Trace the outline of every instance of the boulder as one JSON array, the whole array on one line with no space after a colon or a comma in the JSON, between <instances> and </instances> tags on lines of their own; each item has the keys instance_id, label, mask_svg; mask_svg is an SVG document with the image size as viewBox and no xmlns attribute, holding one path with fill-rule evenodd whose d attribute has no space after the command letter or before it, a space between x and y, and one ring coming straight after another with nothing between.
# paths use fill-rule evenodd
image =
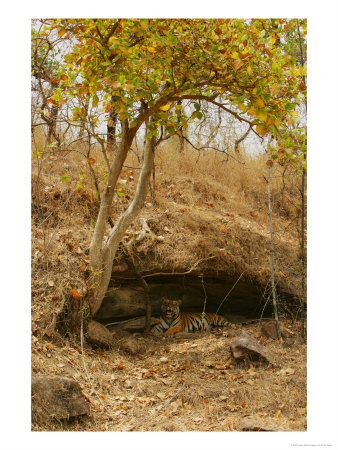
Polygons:
<instances>
[{"instance_id":1,"label":"boulder","mask_svg":"<svg viewBox=\"0 0 338 450\"><path fill-rule=\"evenodd\" d=\"M110 347L113 343L113 336L111 332L103 325L93 320L91 320L88 325L86 336L87 340L92 344L104 347Z\"/></svg>"},{"instance_id":2,"label":"boulder","mask_svg":"<svg viewBox=\"0 0 338 450\"><path fill-rule=\"evenodd\" d=\"M105 325L111 330L113 330L133 332L143 331L145 326L145 318L144 316L142 317L138 317L131 319L119 322L115 322ZM151 326L153 326L161 321L160 320L159 318L158 318L151 317Z\"/></svg>"},{"instance_id":3,"label":"boulder","mask_svg":"<svg viewBox=\"0 0 338 450\"><path fill-rule=\"evenodd\" d=\"M237 362L245 360L254 361L260 360L270 364L274 363L272 358L269 354L268 350L262 345L252 336L246 331L242 331L241 335L234 340L231 344L231 352L233 359Z\"/></svg>"},{"instance_id":4,"label":"boulder","mask_svg":"<svg viewBox=\"0 0 338 450\"><path fill-rule=\"evenodd\" d=\"M146 351L146 346L143 341L133 336L129 336L124 340L122 341L120 345L120 349L124 351L126 353L133 356L137 356L145 353Z\"/></svg>"},{"instance_id":5,"label":"boulder","mask_svg":"<svg viewBox=\"0 0 338 450\"><path fill-rule=\"evenodd\" d=\"M275 321L271 321L271 322L264 323L261 328L261 331L262 335L272 339L277 340L278 338L277 330L277 326Z\"/></svg>"},{"instance_id":6,"label":"boulder","mask_svg":"<svg viewBox=\"0 0 338 450\"><path fill-rule=\"evenodd\" d=\"M69 378L58 376L51 376L33 375L31 380L32 410L32 421L41 425L49 423L51 419L68 419L72 417L89 414L90 410L89 402L84 397L82 393L81 388L78 382Z\"/></svg>"},{"instance_id":7,"label":"boulder","mask_svg":"<svg viewBox=\"0 0 338 450\"><path fill-rule=\"evenodd\" d=\"M262 335L263 335L274 340L277 340L278 338L276 321L272 321L266 323L262 325L261 330ZM289 338L293 336L295 334L294 333L281 324L280 325L281 337L285 338Z\"/></svg>"}]
</instances>

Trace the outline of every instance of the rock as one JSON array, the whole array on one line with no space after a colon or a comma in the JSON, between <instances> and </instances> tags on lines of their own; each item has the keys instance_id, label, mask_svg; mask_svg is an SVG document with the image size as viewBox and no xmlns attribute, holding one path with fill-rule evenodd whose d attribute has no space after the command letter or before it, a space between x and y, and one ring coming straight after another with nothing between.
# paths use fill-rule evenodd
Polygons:
<instances>
[{"instance_id":1,"label":"rock","mask_svg":"<svg viewBox=\"0 0 338 450\"><path fill-rule=\"evenodd\" d=\"M276 321L272 321L266 323L262 325L261 330L262 335L272 339L277 340L278 338ZM284 338L289 338L291 337L295 334L289 330L284 326L281 323L280 326L281 336Z\"/></svg>"},{"instance_id":2,"label":"rock","mask_svg":"<svg viewBox=\"0 0 338 450\"><path fill-rule=\"evenodd\" d=\"M255 338L245 331L242 331L241 335L237 338L231 343L231 353L235 361L239 361L247 359L251 361L258 360L262 360L270 364L274 363L272 358L269 354L266 348L260 344Z\"/></svg>"},{"instance_id":3,"label":"rock","mask_svg":"<svg viewBox=\"0 0 338 450\"><path fill-rule=\"evenodd\" d=\"M144 354L146 350L146 348L145 344L141 342L137 339L132 336L128 337L126 340L121 343L120 348L128 354L133 355L137 355Z\"/></svg>"},{"instance_id":4,"label":"rock","mask_svg":"<svg viewBox=\"0 0 338 450\"><path fill-rule=\"evenodd\" d=\"M139 317L128 320L121 322L116 322L109 324L106 325L112 330L120 330L132 332L143 331L145 326L145 317L143 316L144 317ZM158 318L151 317L151 326L152 326L160 322L160 319Z\"/></svg>"},{"instance_id":5,"label":"rock","mask_svg":"<svg viewBox=\"0 0 338 450\"><path fill-rule=\"evenodd\" d=\"M113 336L109 330L103 325L93 320L88 323L88 327L86 335L88 341L93 344L100 346L106 347L110 347L113 343Z\"/></svg>"},{"instance_id":6,"label":"rock","mask_svg":"<svg viewBox=\"0 0 338 450\"><path fill-rule=\"evenodd\" d=\"M41 376L33 375L31 380L32 410L32 421L41 424L47 424L54 418L59 420L77 416L89 414L90 410L89 403L82 394L81 388L78 382L72 379L58 376Z\"/></svg>"},{"instance_id":7,"label":"rock","mask_svg":"<svg viewBox=\"0 0 338 450\"><path fill-rule=\"evenodd\" d=\"M261 330L262 335L263 335L269 338L276 340L278 339L277 328L276 322L274 321L270 321L272 322L268 322L262 325Z\"/></svg>"}]
</instances>

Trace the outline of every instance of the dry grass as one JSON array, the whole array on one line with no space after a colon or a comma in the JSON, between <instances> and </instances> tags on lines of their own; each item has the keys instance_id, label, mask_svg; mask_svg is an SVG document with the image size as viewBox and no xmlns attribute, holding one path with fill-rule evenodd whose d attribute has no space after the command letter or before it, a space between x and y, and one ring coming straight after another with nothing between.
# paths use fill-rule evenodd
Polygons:
<instances>
[{"instance_id":1,"label":"dry grass","mask_svg":"<svg viewBox=\"0 0 338 450\"><path fill-rule=\"evenodd\" d=\"M174 400L147 421L138 426L137 430L193 431L212 430L216 431L239 430L244 419L251 416L263 423L294 430L304 430L306 425L305 411L306 401L306 348L303 343L285 349L282 343L264 342L282 366L295 371L293 375L280 375L280 368L259 368L254 370L232 367L220 371L215 365L228 362L230 338L212 335L181 342L138 337L144 343L145 353L132 356L122 350L124 338L116 337L116 347L105 353L86 348L86 360L92 380L87 379L81 362L81 350L76 340L59 335L57 321L69 302L71 289L85 294L88 271L88 249L99 204L95 194L95 185L85 156L73 151L49 154L41 160L33 158L32 171L32 368L35 373L66 375L78 380L91 404L91 417L68 424L51 423L44 429L33 423L33 429L102 430L126 430L143 420L177 393L185 381L185 387ZM185 271L201 260L213 256L212 269L237 274L245 269L248 275L263 283L270 277L269 233L264 159L234 155L236 160L217 153L199 153L188 149L181 156L170 141L157 149L155 199L149 194L141 214L129 231L135 233L142 229L142 219L146 220L152 232L134 246L144 268ZM275 206L274 220L276 231L277 277L295 292L300 290L299 264L297 260L299 209L299 180L290 168L284 183L281 177L284 168L275 168L272 184ZM116 219L133 198L139 172L136 155L130 152L117 187L123 189L125 197L114 197L112 220ZM94 148L91 153L101 188L105 185L103 156ZM101 397L104 407L92 391L91 382ZM206 271L209 267L207 260L198 266ZM70 181L60 181L65 174L70 174ZM75 189L82 177L83 189ZM86 152L86 147L77 146L75 150ZM169 357L168 362L161 362L160 357ZM120 362L124 365L122 370L116 369Z\"/></svg>"},{"instance_id":2,"label":"dry grass","mask_svg":"<svg viewBox=\"0 0 338 450\"><path fill-rule=\"evenodd\" d=\"M91 416L71 423L51 423L46 426L33 425L33 430L104 431L128 431L132 428L136 431L240 431L243 424L249 418L262 426L275 427L281 430L306 431L306 345L297 340L292 347L286 348L282 343L260 338L261 343L266 346L278 363L276 367L260 365L240 366L229 365L230 353L229 346L232 339L221 334L195 334L194 339L176 338L157 339L134 336L138 349L142 343L144 351L132 356L124 348L125 336L116 336L114 348L106 351L88 349L84 352L90 380L86 377L83 367L80 348L74 343L64 341L62 346L40 341L33 337L33 347L32 361L33 371L40 374L68 376L78 381L91 405ZM250 333L259 338L259 329L251 328ZM233 337L240 333L239 328L234 328Z\"/></svg>"}]
</instances>

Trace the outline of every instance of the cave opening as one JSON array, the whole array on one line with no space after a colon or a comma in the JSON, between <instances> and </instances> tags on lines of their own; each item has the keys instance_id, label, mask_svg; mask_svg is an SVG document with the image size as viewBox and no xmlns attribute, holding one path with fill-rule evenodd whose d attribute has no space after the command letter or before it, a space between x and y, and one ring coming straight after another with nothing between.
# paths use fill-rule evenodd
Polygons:
<instances>
[{"instance_id":1,"label":"cave opening","mask_svg":"<svg viewBox=\"0 0 338 450\"><path fill-rule=\"evenodd\" d=\"M163 297L175 300L182 300L181 310L187 312L215 312L226 317L229 321L235 323L264 318L273 318L271 294L269 286L260 284L255 281L239 276L205 276L189 274L183 275L168 275L155 276L149 275L145 278L149 288L152 304L152 316L161 316L161 301ZM145 295L140 283L133 279L120 279L114 278L105 298L95 318L103 323L115 321L121 321L145 315ZM279 289L278 294L280 314L287 312L286 305L295 302L295 297Z\"/></svg>"}]
</instances>

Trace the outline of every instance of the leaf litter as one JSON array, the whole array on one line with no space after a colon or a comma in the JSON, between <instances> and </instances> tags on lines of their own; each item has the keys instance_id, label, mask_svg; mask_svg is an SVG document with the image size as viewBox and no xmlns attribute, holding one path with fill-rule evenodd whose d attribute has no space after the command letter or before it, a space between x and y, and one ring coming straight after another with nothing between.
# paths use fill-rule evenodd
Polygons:
<instances>
[{"instance_id":1,"label":"leaf litter","mask_svg":"<svg viewBox=\"0 0 338 450\"><path fill-rule=\"evenodd\" d=\"M247 366L234 364L230 357L230 345L232 338L219 334L196 333L194 343L173 338L159 339L152 337L144 337L150 351L139 357L127 354L120 349L119 342L126 337L116 335L116 345L109 350L97 352L86 348L84 355L90 379L88 380L83 370L81 349L72 348L68 345L57 345L52 341L41 345L41 341L33 339L32 365L34 373L61 375L76 379L82 387L84 396L89 399L92 409L91 416L78 419L76 423L50 423L47 428L32 423L32 430L135 431L241 431L244 421L248 418L263 427L273 427L285 430L306 431L306 345L293 345L286 353L282 345L264 337L262 342L279 362L279 367L256 364ZM258 337L260 328L253 326L250 331ZM235 329L240 333L240 326Z\"/></svg>"}]
</instances>

